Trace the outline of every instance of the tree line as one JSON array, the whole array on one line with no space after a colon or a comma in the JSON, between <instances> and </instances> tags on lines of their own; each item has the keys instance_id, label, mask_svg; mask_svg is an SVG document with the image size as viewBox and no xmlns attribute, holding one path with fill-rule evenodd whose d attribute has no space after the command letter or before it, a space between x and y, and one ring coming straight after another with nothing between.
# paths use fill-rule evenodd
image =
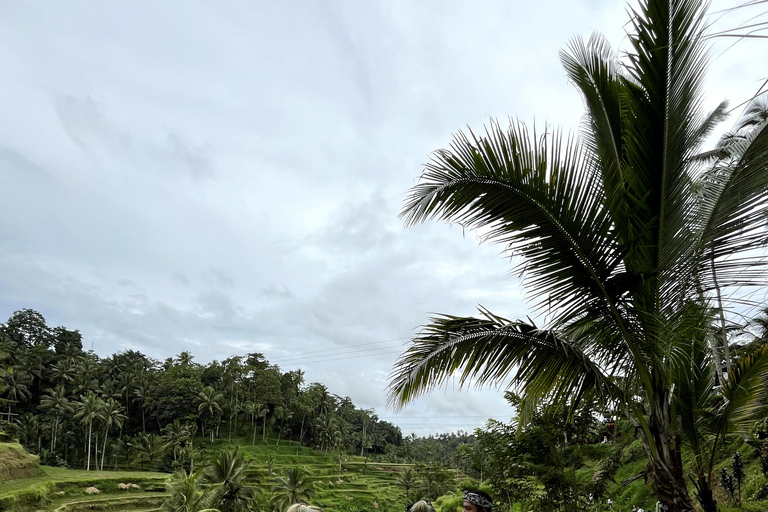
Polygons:
<instances>
[{"instance_id":1,"label":"tree line","mask_svg":"<svg viewBox=\"0 0 768 512\"><path fill-rule=\"evenodd\" d=\"M259 353L252 353L203 364L196 363L192 354L186 351L160 362L132 349L102 358L93 352L84 350L81 332L63 327L49 327L41 313L27 308L13 313L6 323L0 325L0 423L3 429L15 432L26 447L48 464L98 470L130 464L163 469L190 468L199 454L195 444L231 436L246 437L252 444L269 442L278 445L287 438L326 452L341 452L364 456L386 456L402 459L411 455L399 428L379 418L374 410L357 408L349 397L334 396L324 384L305 382L302 370L283 371Z\"/></svg>"}]
</instances>

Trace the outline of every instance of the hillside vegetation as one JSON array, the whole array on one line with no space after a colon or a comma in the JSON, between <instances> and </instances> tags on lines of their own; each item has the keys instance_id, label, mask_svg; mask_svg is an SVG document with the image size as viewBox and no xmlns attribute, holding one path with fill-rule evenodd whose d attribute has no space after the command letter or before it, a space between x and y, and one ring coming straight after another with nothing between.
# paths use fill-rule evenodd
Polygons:
<instances>
[{"instance_id":1,"label":"hillside vegetation","mask_svg":"<svg viewBox=\"0 0 768 512\"><path fill-rule=\"evenodd\" d=\"M16 479L28 478L36 476L40 474L40 470L38 462L38 458L26 452L20 444L16 443L8 443L0 442L0 482Z\"/></svg>"}]
</instances>

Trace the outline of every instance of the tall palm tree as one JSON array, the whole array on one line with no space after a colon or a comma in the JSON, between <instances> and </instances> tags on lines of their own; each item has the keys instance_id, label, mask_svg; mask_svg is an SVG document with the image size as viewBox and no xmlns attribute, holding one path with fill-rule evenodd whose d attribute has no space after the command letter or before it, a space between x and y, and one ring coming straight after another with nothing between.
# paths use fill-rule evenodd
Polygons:
<instances>
[{"instance_id":1,"label":"tall palm tree","mask_svg":"<svg viewBox=\"0 0 768 512\"><path fill-rule=\"evenodd\" d=\"M80 420L86 427L88 431L87 438L87 463L86 470L90 471L91 450L93 422L102 418L103 402L95 393L89 391L87 395L81 395L80 400L75 403L76 411L74 417Z\"/></svg>"},{"instance_id":2,"label":"tall palm tree","mask_svg":"<svg viewBox=\"0 0 768 512\"><path fill-rule=\"evenodd\" d=\"M127 418L127 416L123 414L124 409L118 401L111 397L102 403L101 415L104 426L104 435L102 455L101 466L101 470L103 471L104 462L107 445L107 441L110 428L114 426L120 429Z\"/></svg>"},{"instance_id":3,"label":"tall palm tree","mask_svg":"<svg viewBox=\"0 0 768 512\"><path fill-rule=\"evenodd\" d=\"M218 392L211 386L206 386L198 393L198 414L202 414L203 430L203 435L205 435L206 418L211 418L216 413L220 413L222 409L221 405L224 400L223 394ZM211 427L210 432L210 441L213 442L214 435L214 431Z\"/></svg>"},{"instance_id":4,"label":"tall palm tree","mask_svg":"<svg viewBox=\"0 0 768 512\"><path fill-rule=\"evenodd\" d=\"M410 469L406 469L401 475L397 482L398 485L403 489L405 496L406 500L411 500L413 497L413 491L416 485L416 478L414 472Z\"/></svg>"},{"instance_id":5,"label":"tall palm tree","mask_svg":"<svg viewBox=\"0 0 768 512\"><path fill-rule=\"evenodd\" d=\"M142 419L142 431L146 432L145 412L148 405L152 403L154 396L155 387L151 384L149 380L145 378L140 381L133 389L134 398L133 402L137 401L141 403Z\"/></svg>"},{"instance_id":6,"label":"tall palm tree","mask_svg":"<svg viewBox=\"0 0 768 512\"><path fill-rule=\"evenodd\" d=\"M54 420L52 424L51 441L51 451L54 452L56 448L56 443L58 435L58 430L61 417L72 411L71 404L67 396L63 385L59 384L55 389L48 389L46 394L41 397L41 409L50 411L54 415Z\"/></svg>"},{"instance_id":7,"label":"tall palm tree","mask_svg":"<svg viewBox=\"0 0 768 512\"><path fill-rule=\"evenodd\" d=\"M707 115L701 112L703 77L707 62L704 6L696 0L642 0L639 9L631 8L630 48L622 62L600 36L574 40L560 56L567 74L583 97L587 113L581 137L566 137L556 130L532 131L516 122L507 131L494 121L482 136L458 134L448 150L436 151L407 200L402 215L407 225L438 218L479 230L483 239L505 245L508 251L525 259L520 268L539 310L551 319L543 329L525 321L512 322L481 308L480 318L443 315L432 318L396 363L390 385L390 401L398 406L444 382L455 371L461 371L461 383L507 382L522 394L521 419L525 422L542 400L562 400L576 407L587 397L620 405L640 428L649 462L647 474L660 501L671 511L692 511L681 453L684 444L692 450L696 495L705 511L714 511L710 456L725 434L744 431L767 387L758 385L768 372L768 350L757 352L730 370L719 400L712 401L715 369L706 341L717 331L719 314L740 298L719 291L766 284L766 260L749 251L764 244L768 217L768 134L765 121L755 128L732 164L714 169L697 160L703 140L724 116L725 103Z\"/></svg>"},{"instance_id":8,"label":"tall palm tree","mask_svg":"<svg viewBox=\"0 0 768 512\"><path fill-rule=\"evenodd\" d=\"M293 417L293 412L289 410L287 406L279 406L275 408L274 415L275 419L281 423L278 427L278 437L276 442L276 446L278 446L280 441L281 436L285 428L285 422L291 420Z\"/></svg>"},{"instance_id":9,"label":"tall palm tree","mask_svg":"<svg viewBox=\"0 0 768 512\"><path fill-rule=\"evenodd\" d=\"M126 409L126 416L129 416L129 409L130 403L129 396L133 393L136 381L135 376L128 370L121 373L118 379L120 384L121 394L124 395L125 399L124 401Z\"/></svg>"},{"instance_id":10,"label":"tall palm tree","mask_svg":"<svg viewBox=\"0 0 768 512\"><path fill-rule=\"evenodd\" d=\"M50 380L54 383L63 385L74 380L75 370L75 365L72 358L66 357L68 358L61 359L53 365L50 371Z\"/></svg>"}]
</instances>

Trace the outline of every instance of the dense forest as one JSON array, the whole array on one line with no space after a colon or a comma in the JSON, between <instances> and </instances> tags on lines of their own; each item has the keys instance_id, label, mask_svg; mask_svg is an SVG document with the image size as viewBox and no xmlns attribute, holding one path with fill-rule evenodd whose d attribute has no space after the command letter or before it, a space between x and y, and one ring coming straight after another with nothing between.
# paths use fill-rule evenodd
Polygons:
<instances>
[{"instance_id":1,"label":"dense forest","mask_svg":"<svg viewBox=\"0 0 768 512\"><path fill-rule=\"evenodd\" d=\"M5 422L17 426L19 438L47 464L86 468L119 467L129 449L139 450L150 465L169 470L189 464L195 457L193 438L198 434L211 442L220 437L248 434L253 442L266 439L268 432L277 432L276 445L283 439L291 439L325 452L338 451L365 456L384 456L392 460L414 459L417 443L412 437L405 441L399 428L378 418L375 411L357 408L348 397L335 396L323 383L305 383L301 370L284 372L257 352L204 364L195 363L192 353L183 352L176 357L158 361L136 351L126 351L102 358L91 351L84 351L81 333L64 327L49 328L43 315L30 309L15 312L0 329L0 364L2 368L0 404ZM163 446L170 442L174 448L165 454Z\"/></svg>"}]
</instances>

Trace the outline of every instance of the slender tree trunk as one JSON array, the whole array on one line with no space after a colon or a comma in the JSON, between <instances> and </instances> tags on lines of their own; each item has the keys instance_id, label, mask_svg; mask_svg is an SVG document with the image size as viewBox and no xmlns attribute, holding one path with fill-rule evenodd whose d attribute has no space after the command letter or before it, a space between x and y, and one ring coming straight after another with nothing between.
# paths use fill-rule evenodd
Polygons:
<instances>
[{"instance_id":1,"label":"slender tree trunk","mask_svg":"<svg viewBox=\"0 0 768 512\"><path fill-rule=\"evenodd\" d=\"M252 416L253 435L252 438L252 446L255 446L256 430L256 420L255 416Z\"/></svg>"},{"instance_id":2,"label":"slender tree trunk","mask_svg":"<svg viewBox=\"0 0 768 512\"><path fill-rule=\"evenodd\" d=\"M105 454L106 452L107 441L108 435L108 429L109 428L105 429L105 433L103 447L102 454L101 467L101 471L103 471Z\"/></svg>"},{"instance_id":3,"label":"slender tree trunk","mask_svg":"<svg viewBox=\"0 0 768 512\"><path fill-rule=\"evenodd\" d=\"M92 420L89 424L88 445L87 462L87 466L86 471L90 471L91 446L92 430Z\"/></svg>"}]
</instances>

